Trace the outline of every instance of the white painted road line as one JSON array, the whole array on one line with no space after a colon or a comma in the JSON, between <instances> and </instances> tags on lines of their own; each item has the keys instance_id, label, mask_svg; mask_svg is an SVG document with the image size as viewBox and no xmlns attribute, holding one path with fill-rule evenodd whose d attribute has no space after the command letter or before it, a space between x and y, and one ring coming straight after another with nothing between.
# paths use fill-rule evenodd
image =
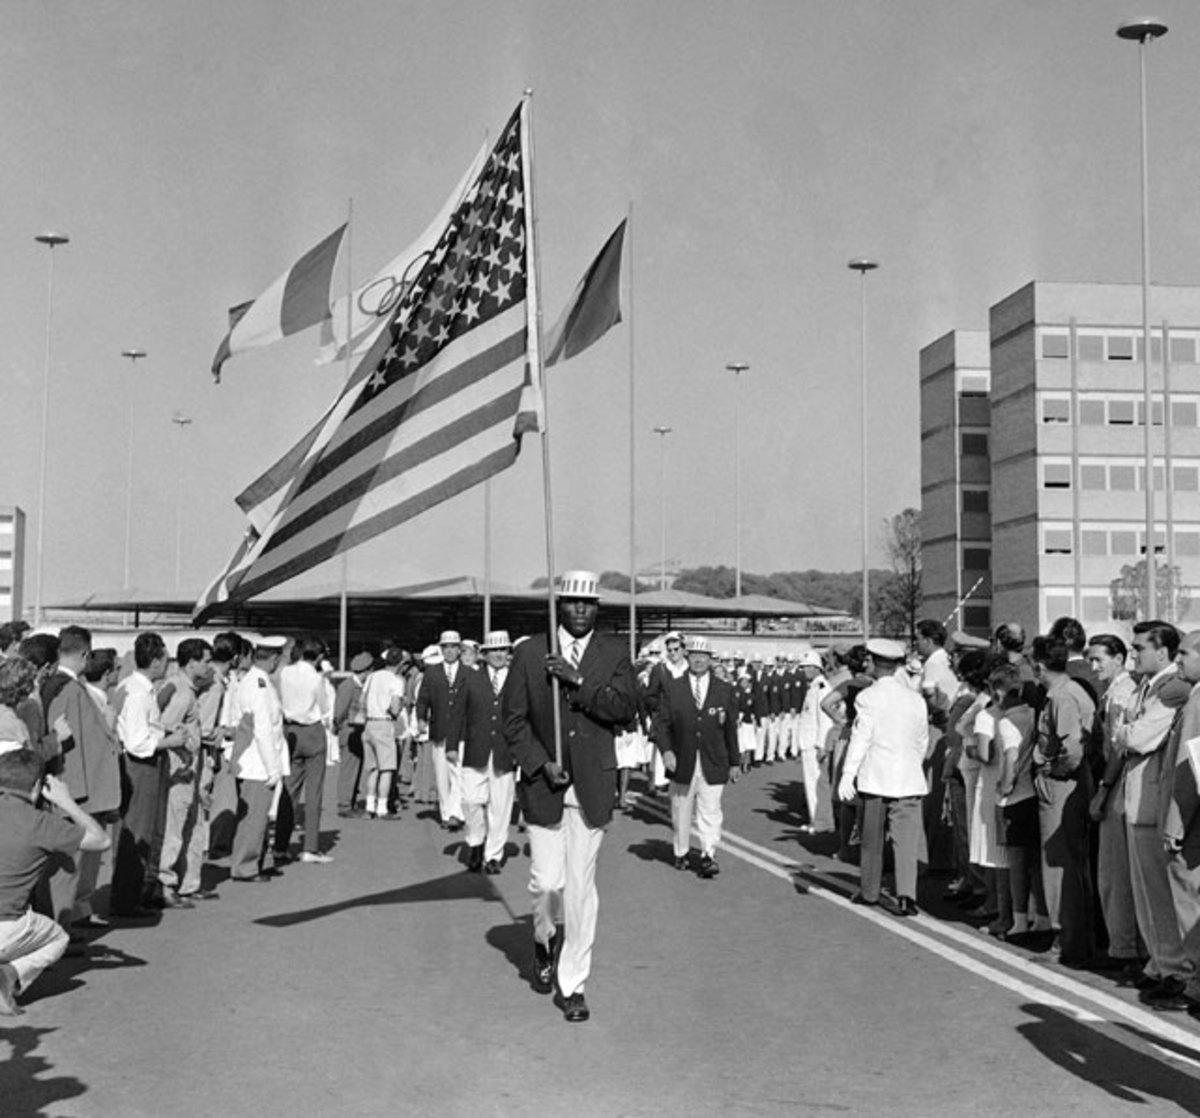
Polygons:
<instances>
[{"instance_id":1,"label":"white painted road line","mask_svg":"<svg viewBox=\"0 0 1200 1118\"><path fill-rule=\"evenodd\" d=\"M1066 1012L1076 1020L1098 1027L1117 1017L1166 1043L1200 1055L1200 1034L1177 1026L1159 1015L1136 1006L1001 947L976 933L971 934L923 915L903 921L872 908L853 905L840 891L844 883L739 835L725 831L718 846L724 851L793 885L798 874L813 883L810 893L878 926L1014 993ZM1200 1069L1198 1061L1150 1042L1153 1052L1191 1069ZM669 810L650 799L638 797L641 807L669 824ZM959 950L959 946L1011 969L1042 985L1036 986ZM1138 1041L1117 1030L1104 1033L1140 1051L1145 1051ZM1105 1010L1106 1017L1065 998L1069 996ZM1050 993L1045 987L1054 987L1065 996Z\"/></svg>"}]
</instances>

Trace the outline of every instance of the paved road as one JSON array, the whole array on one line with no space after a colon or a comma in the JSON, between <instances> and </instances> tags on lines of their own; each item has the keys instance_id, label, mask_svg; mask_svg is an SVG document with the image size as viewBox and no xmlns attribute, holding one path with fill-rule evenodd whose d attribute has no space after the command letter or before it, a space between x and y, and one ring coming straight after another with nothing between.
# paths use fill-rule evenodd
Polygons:
<instances>
[{"instance_id":1,"label":"paved road","mask_svg":"<svg viewBox=\"0 0 1200 1118\"><path fill-rule=\"evenodd\" d=\"M396 825L331 819L332 867L294 866L269 887L222 886L220 901L165 915L158 927L114 928L97 940L92 960L66 963L43 979L25 1016L0 1025L0 1114L93 1115L505 1115L526 1112L579 1115L848 1114L1200 1114L1200 1028L1185 1015L1149 1012L1103 977L1076 973L990 940L969 926L925 917L903 921L847 905L852 871L798 844L798 766L759 769L727 793L729 844L712 883L672 870L666 819L652 803L614 821L602 850L600 935L588 992L592 1021L572 1026L531 985L526 858L518 846L500 878L463 873L454 842L432 820L409 817Z\"/></svg>"}]
</instances>

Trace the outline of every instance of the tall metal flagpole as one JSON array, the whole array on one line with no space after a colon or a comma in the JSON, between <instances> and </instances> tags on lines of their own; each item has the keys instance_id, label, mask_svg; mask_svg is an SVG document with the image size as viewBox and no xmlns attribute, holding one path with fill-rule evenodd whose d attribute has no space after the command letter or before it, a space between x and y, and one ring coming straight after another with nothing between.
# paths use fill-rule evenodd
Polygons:
<instances>
[{"instance_id":1,"label":"tall metal flagpole","mask_svg":"<svg viewBox=\"0 0 1200 1118\"><path fill-rule=\"evenodd\" d=\"M136 368L136 362L147 357L146 351L134 348L122 351L122 356L131 362L131 375L126 391L127 417L126 492L124 558L122 588L128 591L131 587L132 516L133 510L132 494L133 486L133 450L135 442L134 415L136 395L136 384L133 373Z\"/></svg>"},{"instance_id":2,"label":"tall metal flagpole","mask_svg":"<svg viewBox=\"0 0 1200 1118\"><path fill-rule=\"evenodd\" d=\"M636 660L637 653L636 574L636 530L635 497L636 460L635 447L636 425L636 390L634 348L634 335L632 234L633 216L633 202L630 198L627 211L625 239L625 253L627 264L627 273L629 408L629 475L630 481L629 504L629 555L630 573L629 596L629 640L631 660Z\"/></svg>"},{"instance_id":3,"label":"tall metal flagpole","mask_svg":"<svg viewBox=\"0 0 1200 1118\"><path fill-rule=\"evenodd\" d=\"M345 364L346 380L348 384L352 371L352 355L354 347L352 333L353 319L352 238L353 197L348 199L348 213L346 231L344 239L346 262L346 279L347 289ZM348 636L348 553L342 550L340 558L339 627L339 670L347 671Z\"/></svg>"},{"instance_id":4,"label":"tall metal flagpole","mask_svg":"<svg viewBox=\"0 0 1200 1118\"><path fill-rule=\"evenodd\" d=\"M868 272L877 268L878 262L865 258L856 258L848 262L847 267L860 273L860 495L862 586L862 605L861 610L864 642L870 639L869 528L867 465L867 393L866 276Z\"/></svg>"},{"instance_id":5,"label":"tall metal flagpole","mask_svg":"<svg viewBox=\"0 0 1200 1118\"><path fill-rule=\"evenodd\" d=\"M483 605L483 632L484 638L491 630L491 505L491 478L486 478L483 485L484 509Z\"/></svg>"},{"instance_id":6,"label":"tall metal flagpole","mask_svg":"<svg viewBox=\"0 0 1200 1118\"><path fill-rule=\"evenodd\" d=\"M540 388L543 412L541 439L547 569L548 620L548 647L551 654L558 655L553 514L550 465L548 402L542 367L542 314L538 291L539 261L536 238L537 224L534 183L532 121L532 89L526 88L523 100L522 154L526 175L526 203L527 253L530 264L527 270L527 299L532 302L535 322L530 348L532 352L531 372ZM551 675L555 761L556 766L562 766L562 736L559 679Z\"/></svg>"}]
</instances>

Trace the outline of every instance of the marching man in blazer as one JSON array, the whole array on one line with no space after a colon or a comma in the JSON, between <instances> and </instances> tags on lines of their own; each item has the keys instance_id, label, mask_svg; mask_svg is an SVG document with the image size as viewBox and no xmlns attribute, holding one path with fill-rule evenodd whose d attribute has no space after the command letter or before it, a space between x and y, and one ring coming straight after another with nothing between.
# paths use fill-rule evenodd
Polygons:
<instances>
[{"instance_id":1,"label":"marching man in blazer","mask_svg":"<svg viewBox=\"0 0 1200 1118\"><path fill-rule=\"evenodd\" d=\"M557 593L557 630L552 641L546 634L534 636L518 645L502 694L506 738L521 772L518 794L530 838L536 984L544 991L551 990L557 948L557 976L566 1021L579 1022L590 1016L583 990L589 973L598 912L595 870L605 827L612 818L616 787L615 733L637 715L635 674L623 641L595 632L599 603L598 576L590 571L569 571L562 576ZM558 683L561 764L557 758L553 680ZM563 910L564 930L560 938L556 929L555 908Z\"/></svg>"},{"instance_id":2,"label":"marching man in blazer","mask_svg":"<svg viewBox=\"0 0 1200 1118\"><path fill-rule=\"evenodd\" d=\"M688 673L669 682L655 717L654 734L671 781L670 801L674 838L675 869L689 869L690 833L694 816L701 846L699 877L712 879L720 870L713 854L720 839L723 819L721 801L726 782L738 780L740 757L737 737L738 703L732 685L711 673L712 647L704 637L692 637L688 643Z\"/></svg>"},{"instance_id":3,"label":"marching man in blazer","mask_svg":"<svg viewBox=\"0 0 1200 1118\"><path fill-rule=\"evenodd\" d=\"M480 650L484 659L481 669L469 673L466 684L462 770L462 789L469 870L494 875L501 873L515 793L514 764L504 733L501 696L508 673L512 647L507 630L488 632Z\"/></svg>"},{"instance_id":4,"label":"marching man in blazer","mask_svg":"<svg viewBox=\"0 0 1200 1118\"><path fill-rule=\"evenodd\" d=\"M460 663L461 639L458 631L448 630L441 633L439 644L443 662L426 669L416 704L417 719L427 725L431 746L442 826L453 832L458 831L463 826L461 745L463 734L463 716L468 668Z\"/></svg>"}]
</instances>

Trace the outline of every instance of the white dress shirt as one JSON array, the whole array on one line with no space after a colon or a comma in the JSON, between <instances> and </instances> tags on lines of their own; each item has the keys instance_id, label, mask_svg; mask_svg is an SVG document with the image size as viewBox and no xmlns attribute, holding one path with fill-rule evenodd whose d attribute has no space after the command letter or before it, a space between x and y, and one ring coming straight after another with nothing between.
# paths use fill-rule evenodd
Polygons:
<instances>
[{"instance_id":1,"label":"white dress shirt","mask_svg":"<svg viewBox=\"0 0 1200 1118\"><path fill-rule=\"evenodd\" d=\"M125 752L132 756L145 760L152 758L165 737L152 682L141 670L136 670L123 682L124 698L117 721L118 737Z\"/></svg>"},{"instance_id":2,"label":"white dress shirt","mask_svg":"<svg viewBox=\"0 0 1200 1118\"><path fill-rule=\"evenodd\" d=\"M280 694L284 719L289 722L305 725L321 723L324 716L324 680L312 662L303 659L286 666L279 672Z\"/></svg>"},{"instance_id":3,"label":"white dress shirt","mask_svg":"<svg viewBox=\"0 0 1200 1118\"><path fill-rule=\"evenodd\" d=\"M710 672L707 671L700 675L689 673L689 684L693 698L696 702L698 708L703 708L707 696L710 677Z\"/></svg>"},{"instance_id":4,"label":"white dress shirt","mask_svg":"<svg viewBox=\"0 0 1200 1118\"><path fill-rule=\"evenodd\" d=\"M571 663L579 664L585 654L594 630L580 638L576 638L560 625L558 631L558 641L562 657Z\"/></svg>"},{"instance_id":5,"label":"white dress shirt","mask_svg":"<svg viewBox=\"0 0 1200 1118\"><path fill-rule=\"evenodd\" d=\"M281 702L265 671L253 665L238 683L238 705L243 719L250 718L253 736L251 742L238 759L236 775L243 779L265 781L287 775L289 768Z\"/></svg>"}]
</instances>

